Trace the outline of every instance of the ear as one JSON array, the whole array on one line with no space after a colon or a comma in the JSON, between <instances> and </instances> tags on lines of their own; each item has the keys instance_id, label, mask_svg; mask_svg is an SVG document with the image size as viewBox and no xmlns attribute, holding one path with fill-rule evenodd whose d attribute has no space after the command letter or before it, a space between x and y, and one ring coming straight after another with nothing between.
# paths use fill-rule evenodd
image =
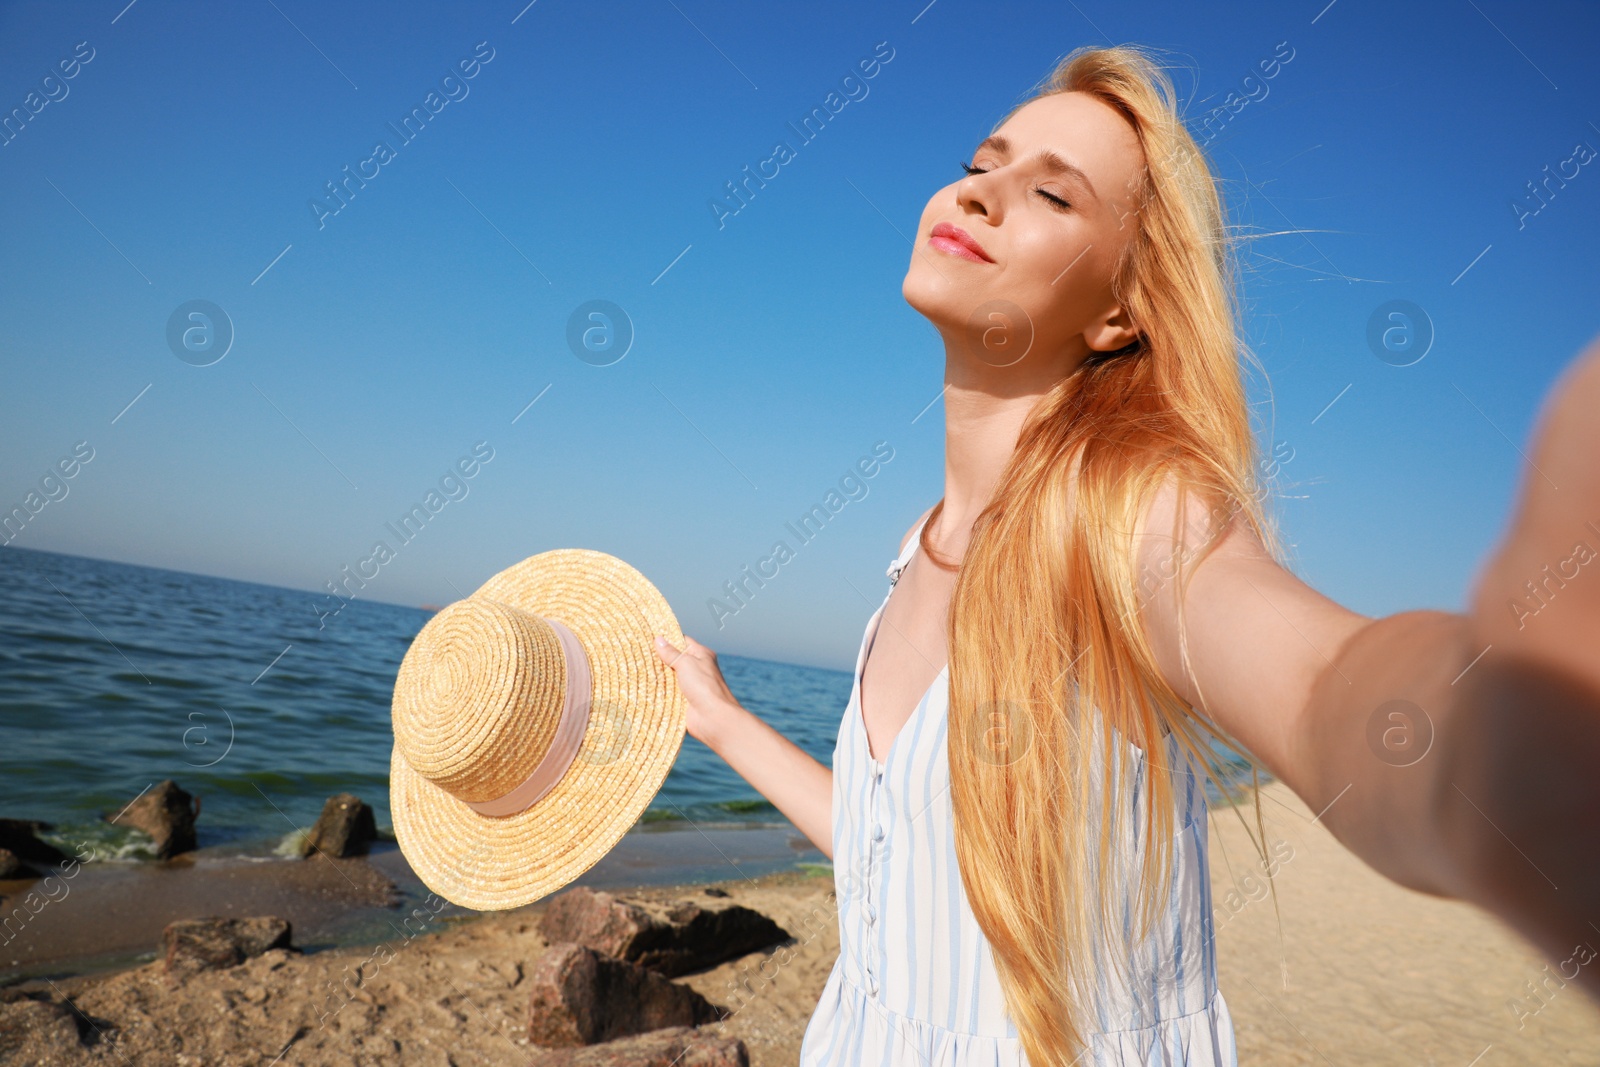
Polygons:
<instances>
[{"instance_id":1,"label":"ear","mask_svg":"<svg viewBox=\"0 0 1600 1067\"><path fill-rule=\"evenodd\" d=\"M1127 346L1139 338L1140 332L1124 308L1114 302L1105 312L1093 321L1083 334L1089 349L1100 352L1114 352Z\"/></svg>"}]
</instances>

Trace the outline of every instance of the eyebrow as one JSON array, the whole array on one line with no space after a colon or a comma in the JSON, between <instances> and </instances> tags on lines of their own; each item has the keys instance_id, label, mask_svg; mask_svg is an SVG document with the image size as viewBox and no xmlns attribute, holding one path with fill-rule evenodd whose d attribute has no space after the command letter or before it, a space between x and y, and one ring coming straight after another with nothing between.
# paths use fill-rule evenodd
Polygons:
<instances>
[{"instance_id":1,"label":"eyebrow","mask_svg":"<svg viewBox=\"0 0 1600 1067\"><path fill-rule=\"evenodd\" d=\"M1035 158L1047 171L1074 179L1083 185L1095 199L1099 199L1098 195L1085 172L1050 149L1042 149L1035 154ZM1002 135L995 134L984 139L976 148L980 152L986 148L991 148L1004 155L1010 155L1012 148L1010 141Z\"/></svg>"}]
</instances>

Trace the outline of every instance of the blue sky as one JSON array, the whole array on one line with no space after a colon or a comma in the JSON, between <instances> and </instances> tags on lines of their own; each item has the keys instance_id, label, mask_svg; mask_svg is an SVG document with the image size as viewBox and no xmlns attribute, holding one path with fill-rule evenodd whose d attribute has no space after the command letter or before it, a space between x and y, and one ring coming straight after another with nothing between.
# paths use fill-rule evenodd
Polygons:
<instances>
[{"instance_id":1,"label":"blue sky","mask_svg":"<svg viewBox=\"0 0 1600 1067\"><path fill-rule=\"evenodd\" d=\"M24 109L0 145L0 511L18 505L82 441L93 451L11 544L288 586L315 595L386 542L393 551L360 595L385 602L446 603L527 554L576 545L618 554L658 583L687 631L719 651L848 669L901 534L942 492L942 346L899 293L919 212L993 123L1068 51L1084 43L1135 42L1167 50L1193 126L1232 93L1250 97L1209 143L1236 224L1261 236L1246 244L1244 331L1269 375L1254 385L1263 443L1283 457L1281 515L1298 573L1364 614L1463 606L1474 569L1502 532L1537 405L1560 370L1599 329L1600 162L1577 159L1600 148L1600 8L1485 0L1427 3L937 3L748 5L695 1L315 5L288 0L230 4L114 2L0 5L0 110ZM1378 359L1366 340L1373 313L1395 299L1422 308L1435 337L1420 362ZM593 300L623 309L632 342L580 360L568 342L569 322ZM801 546L786 529L877 448L888 455L815 539ZM707 603L782 538L795 557L720 626ZM206 300L231 322L231 346L169 344L169 320ZM735 215L711 204L783 139L794 153ZM852 97L809 142L788 126L837 91ZM388 528L435 489L437 513L404 545ZM368 175L341 206L325 191L346 169ZM1262 60L1293 53L1269 81L1244 82ZM1526 187L1565 170L1541 206ZM427 117L405 140L395 128L416 107ZM861 61L884 57L871 78L845 83Z\"/></svg>"}]
</instances>

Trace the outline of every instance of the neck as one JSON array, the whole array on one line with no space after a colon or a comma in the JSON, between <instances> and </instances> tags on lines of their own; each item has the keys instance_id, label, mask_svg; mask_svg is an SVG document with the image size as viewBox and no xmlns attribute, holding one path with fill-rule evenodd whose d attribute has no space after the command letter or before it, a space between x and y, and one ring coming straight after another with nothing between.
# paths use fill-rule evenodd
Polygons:
<instances>
[{"instance_id":1,"label":"neck","mask_svg":"<svg viewBox=\"0 0 1600 1067\"><path fill-rule=\"evenodd\" d=\"M952 348L947 340L944 403L946 429L944 503L937 521L934 544L941 553L959 558L965 548L973 522L991 498L1003 470L1015 450L1024 421L1042 397L1081 362L1082 356L1068 356L1047 360L1025 357L1011 366L997 367L977 361Z\"/></svg>"}]
</instances>

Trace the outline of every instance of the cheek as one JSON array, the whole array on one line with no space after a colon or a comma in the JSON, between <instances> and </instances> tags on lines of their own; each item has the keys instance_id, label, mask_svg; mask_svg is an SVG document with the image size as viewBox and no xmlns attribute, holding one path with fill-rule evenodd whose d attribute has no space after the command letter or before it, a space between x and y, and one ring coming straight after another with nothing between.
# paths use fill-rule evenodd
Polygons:
<instances>
[{"instance_id":1,"label":"cheek","mask_svg":"<svg viewBox=\"0 0 1600 1067\"><path fill-rule=\"evenodd\" d=\"M1102 254L1093 234L1080 224L1058 227L1045 239L1029 242L1015 252L1014 271L1008 270L1008 282L1018 301L1027 307L1043 344L1053 347L1061 338L1079 332L1094 313L1105 286L1104 272L1110 260Z\"/></svg>"},{"instance_id":2,"label":"cheek","mask_svg":"<svg viewBox=\"0 0 1600 1067\"><path fill-rule=\"evenodd\" d=\"M1013 282L1040 296L1046 303L1055 304L1073 290L1080 289L1095 259L1092 239L1081 223L1062 221L1054 225L1031 227L1015 234L1010 248L1011 258L1007 272Z\"/></svg>"}]
</instances>

